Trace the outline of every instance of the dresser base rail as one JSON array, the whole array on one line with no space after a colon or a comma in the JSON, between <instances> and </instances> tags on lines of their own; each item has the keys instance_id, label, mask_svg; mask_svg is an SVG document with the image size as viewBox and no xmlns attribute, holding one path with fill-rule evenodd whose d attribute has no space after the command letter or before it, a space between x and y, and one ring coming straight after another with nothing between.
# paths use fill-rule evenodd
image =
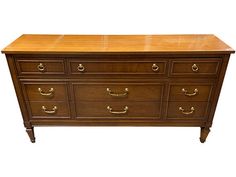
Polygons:
<instances>
[{"instance_id":1,"label":"dresser base rail","mask_svg":"<svg viewBox=\"0 0 236 177\"><path fill-rule=\"evenodd\" d=\"M210 131L210 127L205 127L206 124L203 122L169 122L165 121L161 122L162 121L156 122L140 121L136 121L126 122L128 121L118 122L119 121L114 122L110 121L110 122L93 121L81 122L82 121L70 120L71 121L66 120L58 122L59 121L53 120L32 120L31 122L32 128L26 128L26 131L32 143L35 143L34 127L53 126L119 126L142 127L148 126L157 127L162 127L160 126L167 127L199 127L201 128L200 135L200 142L203 143L205 142L208 135Z\"/></svg>"},{"instance_id":2,"label":"dresser base rail","mask_svg":"<svg viewBox=\"0 0 236 177\"><path fill-rule=\"evenodd\" d=\"M166 121L168 120L163 121L145 120L99 120L59 120L61 121L55 120L32 120L30 121L32 126L181 126L186 127L184 126L199 127L205 127L206 125L207 124L203 121L184 121Z\"/></svg>"}]
</instances>

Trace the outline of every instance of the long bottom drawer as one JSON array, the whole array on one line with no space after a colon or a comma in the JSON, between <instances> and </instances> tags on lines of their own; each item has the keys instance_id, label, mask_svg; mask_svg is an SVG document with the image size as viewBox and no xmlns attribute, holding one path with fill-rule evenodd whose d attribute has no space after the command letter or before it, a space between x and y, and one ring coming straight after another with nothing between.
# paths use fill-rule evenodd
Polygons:
<instances>
[{"instance_id":1,"label":"long bottom drawer","mask_svg":"<svg viewBox=\"0 0 236 177\"><path fill-rule=\"evenodd\" d=\"M160 111L161 103L159 102L76 102L76 117L79 118L124 118L124 119L128 118L141 119L156 119L160 118Z\"/></svg>"}]
</instances>

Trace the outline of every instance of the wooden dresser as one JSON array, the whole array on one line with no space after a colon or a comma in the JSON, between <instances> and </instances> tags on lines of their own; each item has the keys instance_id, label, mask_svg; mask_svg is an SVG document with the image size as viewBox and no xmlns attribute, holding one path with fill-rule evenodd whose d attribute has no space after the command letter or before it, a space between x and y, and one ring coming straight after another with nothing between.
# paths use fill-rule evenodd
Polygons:
<instances>
[{"instance_id":1,"label":"wooden dresser","mask_svg":"<svg viewBox=\"0 0 236 177\"><path fill-rule=\"evenodd\" d=\"M35 143L34 126L53 125L63 126L67 125L88 126L196 126L201 128L200 142L204 142L210 130L230 55L235 51L213 35L23 35L1 51L6 55L12 78L22 114L25 127L31 141Z\"/></svg>"}]
</instances>

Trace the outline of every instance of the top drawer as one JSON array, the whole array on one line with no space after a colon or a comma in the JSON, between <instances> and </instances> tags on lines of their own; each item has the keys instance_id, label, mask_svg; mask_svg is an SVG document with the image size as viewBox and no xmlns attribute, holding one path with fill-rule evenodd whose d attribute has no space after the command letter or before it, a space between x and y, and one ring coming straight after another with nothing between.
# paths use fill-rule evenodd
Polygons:
<instances>
[{"instance_id":1,"label":"top drawer","mask_svg":"<svg viewBox=\"0 0 236 177\"><path fill-rule=\"evenodd\" d=\"M170 75L175 76L213 76L213 77L217 76L220 69L221 63L221 58L199 58L193 59L195 58L191 58L187 59L183 59L173 60L171 62L171 66Z\"/></svg>"},{"instance_id":2,"label":"top drawer","mask_svg":"<svg viewBox=\"0 0 236 177\"><path fill-rule=\"evenodd\" d=\"M37 74L41 75L48 74L64 74L65 72L65 70L64 61L59 59L55 60L36 59L32 60L28 59L27 60L21 59L17 59L16 62L16 66L19 74L23 75L24 74Z\"/></svg>"},{"instance_id":3,"label":"top drawer","mask_svg":"<svg viewBox=\"0 0 236 177\"><path fill-rule=\"evenodd\" d=\"M85 61L73 60L69 60L69 65L71 74L82 74L86 75L91 74L137 74L162 75L166 74L166 61L154 61L156 60L150 61Z\"/></svg>"}]
</instances>

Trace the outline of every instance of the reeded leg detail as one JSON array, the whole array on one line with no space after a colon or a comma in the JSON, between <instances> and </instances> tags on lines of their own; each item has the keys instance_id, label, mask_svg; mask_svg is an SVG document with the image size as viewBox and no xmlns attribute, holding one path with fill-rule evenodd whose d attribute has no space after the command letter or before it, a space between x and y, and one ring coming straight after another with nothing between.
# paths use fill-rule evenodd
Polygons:
<instances>
[{"instance_id":1,"label":"reeded leg detail","mask_svg":"<svg viewBox=\"0 0 236 177\"><path fill-rule=\"evenodd\" d=\"M200 141L202 143L204 143L205 142L208 135L210 131L210 128L208 127L201 127Z\"/></svg>"},{"instance_id":2,"label":"reeded leg detail","mask_svg":"<svg viewBox=\"0 0 236 177\"><path fill-rule=\"evenodd\" d=\"M34 128L33 127L31 128L26 128L26 131L32 143L35 143Z\"/></svg>"}]
</instances>

